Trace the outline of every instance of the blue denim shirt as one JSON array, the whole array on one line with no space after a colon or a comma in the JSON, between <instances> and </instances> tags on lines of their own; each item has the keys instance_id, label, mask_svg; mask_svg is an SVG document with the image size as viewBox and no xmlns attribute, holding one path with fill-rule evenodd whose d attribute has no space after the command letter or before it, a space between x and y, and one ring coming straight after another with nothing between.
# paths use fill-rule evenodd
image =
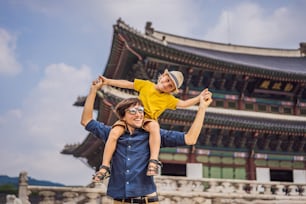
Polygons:
<instances>
[{"instance_id":1,"label":"blue denim shirt","mask_svg":"<svg viewBox=\"0 0 306 204\"><path fill-rule=\"evenodd\" d=\"M152 177L146 175L147 166L150 155L149 138L149 134L141 129L136 129L136 131L131 135L127 132L118 138L116 149L113 155L111 165L111 176L108 183L107 194L113 198L120 199L132 197L144 196L151 193L156 192L156 186ZM182 146L186 145L184 138L185 133L181 132L165 130L161 129L161 147L169 147ZM85 129L101 139L105 142L107 140L111 127L92 119L87 125Z\"/></svg>"}]
</instances>

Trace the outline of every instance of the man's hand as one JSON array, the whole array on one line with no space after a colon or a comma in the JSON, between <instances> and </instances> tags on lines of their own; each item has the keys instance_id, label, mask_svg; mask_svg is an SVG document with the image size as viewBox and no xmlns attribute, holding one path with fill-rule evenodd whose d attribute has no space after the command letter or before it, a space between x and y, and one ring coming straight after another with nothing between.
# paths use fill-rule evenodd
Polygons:
<instances>
[{"instance_id":1,"label":"man's hand","mask_svg":"<svg viewBox=\"0 0 306 204\"><path fill-rule=\"evenodd\" d=\"M203 106L201 107L205 106L206 109L209 106L213 100L212 99L212 94L207 88L201 92L200 102L200 106Z\"/></svg>"},{"instance_id":2,"label":"man's hand","mask_svg":"<svg viewBox=\"0 0 306 204\"><path fill-rule=\"evenodd\" d=\"M98 90L103 86L103 82L102 81L100 78L98 78L93 81L92 82L89 93L87 96L84 106L81 118L81 124L85 127L93 118L93 113L95 98Z\"/></svg>"},{"instance_id":3,"label":"man's hand","mask_svg":"<svg viewBox=\"0 0 306 204\"><path fill-rule=\"evenodd\" d=\"M104 84L102 79L100 75L96 80L92 81L92 86L91 87L92 89L97 91L97 90L101 89Z\"/></svg>"},{"instance_id":4,"label":"man's hand","mask_svg":"<svg viewBox=\"0 0 306 204\"><path fill-rule=\"evenodd\" d=\"M208 106L211 104L212 100L212 93L206 89L201 93L200 97L200 102L198 110L195 118L189 130L185 136L185 141L186 145L192 145L196 144L196 143L201 131L205 117L205 113Z\"/></svg>"}]
</instances>

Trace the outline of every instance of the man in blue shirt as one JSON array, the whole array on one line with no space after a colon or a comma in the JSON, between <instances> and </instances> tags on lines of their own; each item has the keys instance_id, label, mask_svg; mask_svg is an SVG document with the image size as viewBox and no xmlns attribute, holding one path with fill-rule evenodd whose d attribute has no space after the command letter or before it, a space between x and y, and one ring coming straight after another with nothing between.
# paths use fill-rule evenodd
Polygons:
<instances>
[{"instance_id":1,"label":"man in blue shirt","mask_svg":"<svg viewBox=\"0 0 306 204\"><path fill-rule=\"evenodd\" d=\"M114 204L125 203L143 203L158 204L158 199L156 191L156 186L152 177L146 175L148 161L150 156L149 141L149 133L142 129L144 117L144 111L142 103L138 98L130 98L122 101L116 106L116 113L126 124L127 129L123 135L119 137L116 149L112 159L111 174L107 190L107 194L114 199ZM187 133L175 131L171 131L160 129L161 141L161 147L172 147L190 145L195 145L199 135L204 121L205 112L212 101L212 94L207 89L201 97L197 114L192 125ZM93 110L96 93L103 86L103 82L98 79L93 81L85 103L82 115L81 122L85 129L101 139L105 142L107 140L111 127L93 119Z\"/></svg>"}]
</instances>

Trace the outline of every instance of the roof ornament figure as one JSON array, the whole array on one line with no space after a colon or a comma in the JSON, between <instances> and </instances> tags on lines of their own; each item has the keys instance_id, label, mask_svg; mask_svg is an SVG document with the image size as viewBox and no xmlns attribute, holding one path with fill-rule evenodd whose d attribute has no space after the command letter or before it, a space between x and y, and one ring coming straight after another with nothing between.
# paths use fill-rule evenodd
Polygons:
<instances>
[{"instance_id":1,"label":"roof ornament figure","mask_svg":"<svg viewBox=\"0 0 306 204\"><path fill-rule=\"evenodd\" d=\"M146 23L145 30L145 34L149 36L153 36L152 35L154 32L154 28L152 26L152 22L147 21L149 22Z\"/></svg>"},{"instance_id":2,"label":"roof ornament figure","mask_svg":"<svg viewBox=\"0 0 306 204\"><path fill-rule=\"evenodd\" d=\"M168 44L166 40L166 36L164 36L163 35L162 40L163 43L166 47L167 45Z\"/></svg>"},{"instance_id":3,"label":"roof ornament figure","mask_svg":"<svg viewBox=\"0 0 306 204\"><path fill-rule=\"evenodd\" d=\"M301 42L300 45L300 50L301 56L306 56L306 42Z\"/></svg>"}]
</instances>

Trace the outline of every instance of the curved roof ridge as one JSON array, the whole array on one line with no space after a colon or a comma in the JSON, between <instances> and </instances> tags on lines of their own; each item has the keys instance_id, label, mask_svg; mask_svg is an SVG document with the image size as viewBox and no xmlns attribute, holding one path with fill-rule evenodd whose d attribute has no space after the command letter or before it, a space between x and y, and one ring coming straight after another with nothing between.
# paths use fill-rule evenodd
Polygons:
<instances>
[{"instance_id":1,"label":"curved roof ridge","mask_svg":"<svg viewBox=\"0 0 306 204\"><path fill-rule=\"evenodd\" d=\"M153 28L152 37L153 37L158 39L162 41L164 40L168 43L178 44L186 46L188 46L196 48L207 49L218 51L233 53L239 53L255 55L273 56L286 57L302 57L299 47L298 49L292 49L270 48L250 46L247 46L231 44L221 43L190 38L163 32L162 31L154 30Z\"/></svg>"},{"instance_id":2,"label":"curved roof ridge","mask_svg":"<svg viewBox=\"0 0 306 204\"><path fill-rule=\"evenodd\" d=\"M207 49L215 51L220 51L224 52L245 54L258 55L270 56L289 57L302 57L300 49L291 49L269 48L260 47L229 44L209 41L191 38L177 35L156 30L151 27L151 23L148 21L145 29L145 33L143 33L135 28L134 28L126 23L120 18L117 21L117 25L122 28L148 39L164 45L167 45L168 42L174 44L192 47L194 48Z\"/></svg>"}]
</instances>

